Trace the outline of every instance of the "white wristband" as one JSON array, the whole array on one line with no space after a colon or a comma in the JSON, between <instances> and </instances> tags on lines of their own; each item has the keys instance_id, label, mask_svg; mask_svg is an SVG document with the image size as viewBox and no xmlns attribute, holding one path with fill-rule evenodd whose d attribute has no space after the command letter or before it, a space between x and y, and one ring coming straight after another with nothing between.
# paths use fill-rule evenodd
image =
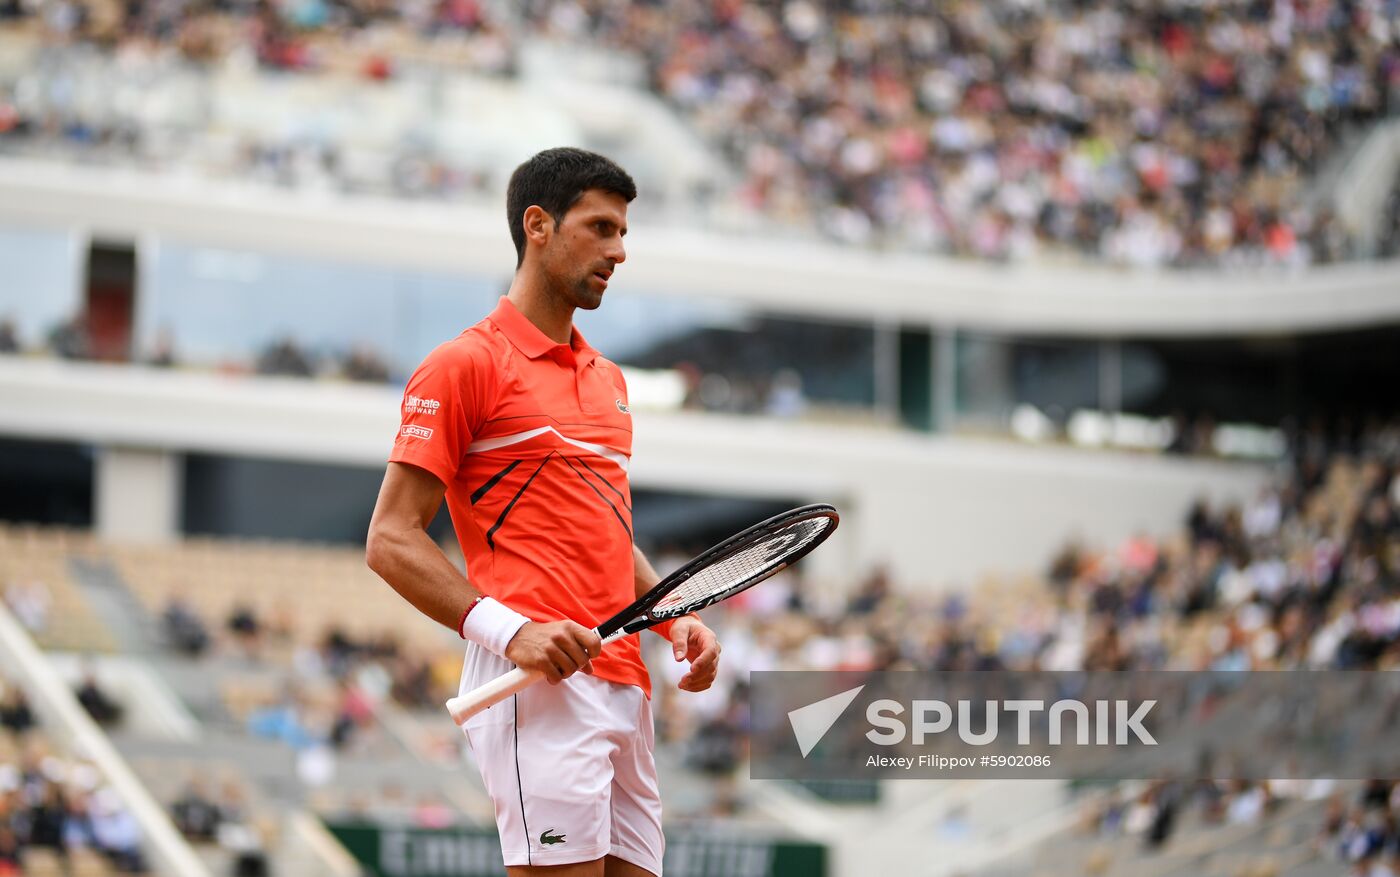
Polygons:
<instances>
[{"instance_id":1,"label":"white wristband","mask_svg":"<svg viewBox=\"0 0 1400 877\"><path fill-rule=\"evenodd\" d=\"M506 647L519 629L532 620L490 597L486 597L478 602L467 615L460 632L464 639L477 643L493 653L505 658Z\"/></svg>"}]
</instances>

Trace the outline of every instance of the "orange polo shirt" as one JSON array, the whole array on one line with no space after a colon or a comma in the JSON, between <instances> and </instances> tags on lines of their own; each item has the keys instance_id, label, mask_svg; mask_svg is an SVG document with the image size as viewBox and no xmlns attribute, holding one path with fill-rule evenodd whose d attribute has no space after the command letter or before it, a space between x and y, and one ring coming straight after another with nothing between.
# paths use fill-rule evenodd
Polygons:
<instances>
[{"instance_id":1,"label":"orange polo shirt","mask_svg":"<svg viewBox=\"0 0 1400 877\"><path fill-rule=\"evenodd\" d=\"M592 629L636 599L629 473L633 429L622 371L592 348L575 328L570 344L556 344L535 326L505 297L487 318L431 352L407 383L400 427L389 459L426 469L446 485L446 500L473 586L536 622L570 619ZM650 682L635 635L609 645L591 664L597 678L639 686L650 696Z\"/></svg>"}]
</instances>

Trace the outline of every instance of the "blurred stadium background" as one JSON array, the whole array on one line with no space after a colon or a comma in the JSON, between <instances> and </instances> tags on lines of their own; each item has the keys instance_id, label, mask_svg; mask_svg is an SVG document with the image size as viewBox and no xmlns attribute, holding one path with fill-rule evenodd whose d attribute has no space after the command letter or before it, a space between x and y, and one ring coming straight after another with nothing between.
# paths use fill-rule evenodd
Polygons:
<instances>
[{"instance_id":1,"label":"blurred stadium background","mask_svg":"<svg viewBox=\"0 0 1400 877\"><path fill-rule=\"evenodd\" d=\"M461 667L457 640L416 613L363 566L363 540L407 373L429 349L484 316L511 276L502 189L512 167L540 148L571 143L608 153L639 179L628 259L603 307L579 320L591 342L627 368L636 413L635 510L638 540L664 568L739 526L800 501L836 502L843 529L793 575L712 612L726 649L722 680L708 695L675 697L672 663L656 662L659 760L669 823L668 875L1071 875L1400 876L1400 789L1391 781L1084 785L1047 780L788 784L747 780L745 673L768 668L1390 669L1400 667L1400 148L1400 4L1393 0L764 0L522 0L0 0L0 591L0 874L465 877L500 872L488 800L441 707Z\"/></svg>"}]
</instances>

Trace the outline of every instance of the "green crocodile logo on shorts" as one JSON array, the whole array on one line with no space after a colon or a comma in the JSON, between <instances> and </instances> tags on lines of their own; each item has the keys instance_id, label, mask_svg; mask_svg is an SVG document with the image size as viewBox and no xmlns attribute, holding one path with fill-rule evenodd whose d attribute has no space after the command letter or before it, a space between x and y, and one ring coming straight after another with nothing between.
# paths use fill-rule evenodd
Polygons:
<instances>
[{"instance_id":1,"label":"green crocodile logo on shorts","mask_svg":"<svg viewBox=\"0 0 1400 877\"><path fill-rule=\"evenodd\" d=\"M560 835L550 834L554 829L547 829L540 835L540 843L543 845L549 845L565 843L566 835Z\"/></svg>"}]
</instances>

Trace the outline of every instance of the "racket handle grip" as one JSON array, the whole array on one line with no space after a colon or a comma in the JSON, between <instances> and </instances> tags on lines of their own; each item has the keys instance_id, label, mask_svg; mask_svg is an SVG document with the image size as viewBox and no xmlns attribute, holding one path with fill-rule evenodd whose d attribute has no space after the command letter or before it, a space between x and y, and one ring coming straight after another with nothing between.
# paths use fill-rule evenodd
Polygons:
<instances>
[{"instance_id":1,"label":"racket handle grip","mask_svg":"<svg viewBox=\"0 0 1400 877\"><path fill-rule=\"evenodd\" d=\"M455 723L460 726L473 716L534 684L544 678L544 673L537 671L528 671L518 668L514 669L471 691L446 701L446 707Z\"/></svg>"}]
</instances>

